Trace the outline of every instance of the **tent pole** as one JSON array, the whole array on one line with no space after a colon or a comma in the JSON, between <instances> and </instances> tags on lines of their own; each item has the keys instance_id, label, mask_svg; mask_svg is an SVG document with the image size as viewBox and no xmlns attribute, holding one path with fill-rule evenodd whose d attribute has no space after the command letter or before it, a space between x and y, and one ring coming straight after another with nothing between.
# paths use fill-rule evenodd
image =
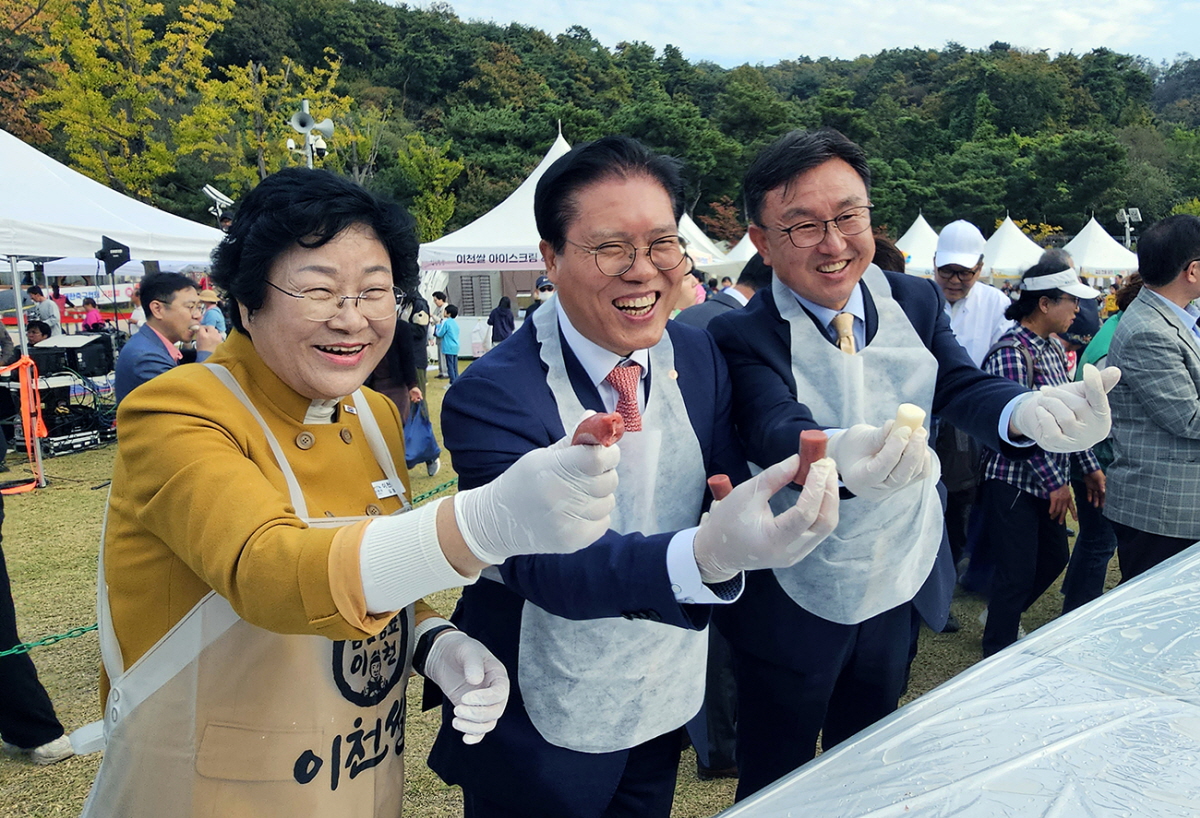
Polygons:
<instances>
[{"instance_id":1,"label":"tent pole","mask_svg":"<svg viewBox=\"0 0 1200 818\"><path fill-rule=\"evenodd\" d=\"M28 356L29 351L24 318L22 292L17 267L17 256L9 256L12 283L18 326L19 342L22 356ZM47 483L44 476L41 445L35 428L31 430L33 437L33 449L35 460L35 468L38 487L45 487ZM31 379L28 394L21 395L21 403L32 407L34 398L33 390L35 385ZM6 326L3 331L7 332Z\"/></svg>"}]
</instances>

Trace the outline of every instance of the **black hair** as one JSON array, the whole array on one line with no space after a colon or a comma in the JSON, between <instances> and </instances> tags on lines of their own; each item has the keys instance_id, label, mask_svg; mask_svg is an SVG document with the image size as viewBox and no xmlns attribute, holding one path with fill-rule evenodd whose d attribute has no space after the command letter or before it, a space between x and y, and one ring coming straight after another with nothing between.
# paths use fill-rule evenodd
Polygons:
<instances>
[{"instance_id":1,"label":"black hair","mask_svg":"<svg viewBox=\"0 0 1200 818\"><path fill-rule=\"evenodd\" d=\"M761 289L770 286L773 270L770 266L766 265L760 254L756 253L746 264L739 275L737 284L747 286L756 292Z\"/></svg>"},{"instance_id":2,"label":"black hair","mask_svg":"<svg viewBox=\"0 0 1200 818\"><path fill-rule=\"evenodd\" d=\"M459 313L459 309L456 305L452 304L448 304L445 308L445 314L451 318L456 318Z\"/></svg>"},{"instance_id":3,"label":"black hair","mask_svg":"<svg viewBox=\"0 0 1200 818\"><path fill-rule=\"evenodd\" d=\"M90 306L98 308L98 305L94 298L89 297L85 297L82 302L82 305L85 307Z\"/></svg>"},{"instance_id":4,"label":"black hair","mask_svg":"<svg viewBox=\"0 0 1200 818\"><path fill-rule=\"evenodd\" d=\"M1137 254L1140 274L1145 284L1151 287L1161 287L1169 284L1176 279L1190 261L1200 258L1200 218L1192 215L1180 214L1167 217L1147 228L1139 240Z\"/></svg>"},{"instance_id":5,"label":"black hair","mask_svg":"<svg viewBox=\"0 0 1200 818\"><path fill-rule=\"evenodd\" d=\"M534 213L539 236L558 252L564 251L567 230L578 214L575 198L579 191L591 184L612 178L625 179L637 176L647 176L661 185L670 198L676 223L683 214L683 185L679 160L652 152L638 141L626 136L608 136L592 142L580 144L554 162L539 179L535 192Z\"/></svg>"},{"instance_id":6,"label":"black hair","mask_svg":"<svg viewBox=\"0 0 1200 818\"><path fill-rule=\"evenodd\" d=\"M289 167L266 178L239 203L237 219L213 253L212 281L227 294L233 327L247 334L238 305L253 311L263 307L269 271L277 258L294 245L312 249L324 245L352 226L360 225L371 228L388 253L391 262L394 285L407 292L415 291L418 280L418 245L414 219L399 206L381 198L348 179L328 171Z\"/></svg>"},{"instance_id":7,"label":"black hair","mask_svg":"<svg viewBox=\"0 0 1200 818\"><path fill-rule=\"evenodd\" d=\"M876 234L874 238L875 248L873 263L881 269L887 271L904 273L906 267L905 256L887 236Z\"/></svg>"},{"instance_id":8,"label":"black hair","mask_svg":"<svg viewBox=\"0 0 1200 818\"><path fill-rule=\"evenodd\" d=\"M763 202L768 192L783 185L785 190L800 175L832 159L840 159L848 163L863 181L869 194L871 185L871 176L865 154L859 146L833 128L822 128L815 131L794 130L781 137L761 151L746 173L743 182L743 198L748 219L761 226Z\"/></svg>"},{"instance_id":9,"label":"black hair","mask_svg":"<svg viewBox=\"0 0 1200 818\"><path fill-rule=\"evenodd\" d=\"M721 282L728 282L733 283L732 278L729 276L724 276L721 278Z\"/></svg>"},{"instance_id":10,"label":"black hair","mask_svg":"<svg viewBox=\"0 0 1200 818\"><path fill-rule=\"evenodd\" d=\"M44 295L43 290L37 285L32 285L27 288L27 292L29 296L38 295Z\"/></svg>"},{"instance_id":11,"label":"black hair","mask_svg":"<svg viewBox=\"0 0 1200 818\"><path fill-rule=\"evenodd\" d=\"M26 323L26 331L32 329L36 329L44 336L48 337L52 334L52 330L49 324L40 320L31 320Z\"/></svg>"},{"instance_id":12,"label":"black hair","mask_svg":"<svg viewBox=\"0 0 1200 818\"><path fill-rule=\"evenodd\" d=\"M502 296L499 300L497 307L501 309L507 310L511 310L511 301L508 296Z\"/></svg>"},{"instance_id":13,"label":"black hair","mask_svg":"<svg viewBox=\"0 0 1200 818\"><path fill-rule=\"evenodd\" d=\"M1052 288L1043 290L1020 290L1019 298L1006 308L1005 317L1011 320L1019 322L1035 312L1043 296L1056 301L1065 294L1061 289ZM1056 274L1070 268L1070 263L1054 258L1046 259L1045 257L1031 267L1022 276L1022 282L1035 278Z\"/></svg>"},{"instance_id":14,"label":"black hair","mask_svg":"<svg viewBox=\"0 0 1200 818\"><path fill-rule=\"evenodd\" d=\"M436 291L432 294L432 298L440 300L444 302L448 301L448 298L445 292L440 291Z\"/></svg>"},{"instance_id":15,"label":"black hair","mask_svg":"<svg viewBox=\"0 0 1200 818\"><path fill-rule=\"evenodd\" d=\"M142 279L140 295L144 309L148 316L152 314L150 306L151 302L156 301L166 304L172 303L176 293L186 289L198 289L193 281L186 276L176 272L159 272L148 274Z\"/></svg>"}]
</instances>

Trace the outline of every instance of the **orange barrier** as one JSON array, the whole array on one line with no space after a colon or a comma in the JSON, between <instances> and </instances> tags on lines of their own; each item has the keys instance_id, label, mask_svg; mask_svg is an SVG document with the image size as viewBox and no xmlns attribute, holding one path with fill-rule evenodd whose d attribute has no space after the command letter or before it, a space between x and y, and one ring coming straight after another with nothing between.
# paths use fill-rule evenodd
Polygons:
<instances>
[{"instance_id":1,"label":"orange barrier","mask_svg":"<svg viewBox=\"0 0 1200 818\"><path fill-rule=\"evenodd\" d=\"M33 473L33 479L29 482L10 486L0 489L0 493L7 495L26 493L38 487L42 478L34 454L34 438L45 438L49 435L42 416L37 368L33 360L27 356L23 356L13 364L0 368L0 374L5 374L15 369L19 370L20 396L20 415L26 451ZM32 406L29 404L32 395Z\"/></svg>"}]
</instances>

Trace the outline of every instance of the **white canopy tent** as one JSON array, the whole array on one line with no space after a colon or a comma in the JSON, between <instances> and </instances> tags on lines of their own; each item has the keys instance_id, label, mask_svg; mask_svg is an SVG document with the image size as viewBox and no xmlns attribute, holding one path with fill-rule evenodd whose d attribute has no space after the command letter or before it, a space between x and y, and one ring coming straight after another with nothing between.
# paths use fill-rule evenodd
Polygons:
<instances>
[{"instance_id":1,"label":"white canopy tent","mask_svg":"<svg viewBox=\"0 0 1200 818\"><path fill-rule=\"evenodd\" d=\"M0 255L56 257L91 256L100 248L102 234L130 247L131 257L147 259L206 259L223 236L219 230L184 219L129 198L53 160L5 131L0 132Z\"/></svg>"},{"instance_id":2,"label":"white canopy tent","mask_svg":"<svg viewBox=\"0 0 1200 818\"><path fill-rule=\"evenodd\" d=\"M1027 269L1038 261L1044 250L1020 230L1007 214L1005 220L992 236L986 242L984 255L983 278L995 283L997 279L1017 279Z\"/></svg>"},{"instance_id":3,"label":"white canopy tent","mask_svg":"<svg viewBox=\"0 0 1200 818\"><path fill-rule=\"evenodd\" d=\"M729 252L724 254L721 261L705 265L696 265L704 272L713 277L729 276L736 281L745 265L757 252L757 248L753 244L747 233Z\"/></svg>"},{"instance_id":4,"label":"white canopy tent","mask_svg":"<svg viewBox=\"0 0 1200 818\"><path fill-rule=\"evenodd\" d=\"M542 270L543 266L539 245L540 241L533 215L533 202L537 182L552 163L570 150L570 146L560 133L542 160L526 180L499 205L466 226L420 247L419 262L422 275L422 292L428 299L435 290L444 289L445 273L453 271Z\"/></svg>"},{"instance_id":5,"label":"white canopy tent","mask_svg":"<svg viewBox=\"0 0 1200 818\"><path fill-rule=\"evenodd\" d=\"M1078 271L1083 274L1106 279L1106 283L1113 277L1138 270L1137 256L1118 242L1097 222L1093 216L1084 227L1064 248L1071 256Z\"/></svg>"},{"instance_id":6,"label":"white canopy tent","mask_svg":"<svg viewBox=\"0 0 1200 818\"><path fill-rule=\"evenodd\" d=\"M905 256L906 273L928 277L933 274L933 261L939 236L920 213L917 218L905 233L896 241L896 246Z\"/></svg>"},{"instance_id":7,"label":"white canopy tent","mask_svg":"<svg viewBox=\"0 0 1200 818\"><path fill-rule=\"evenodd\" d=\"M9 260L14 292L20 291L17 262L21 257L52 257L91 256L101 248L103 235L128 246L132 257L152 259L165 258L206 258L224 235L220 231L164 212L125 196L53 160L7 132L0 129L0 253ZM17 310L18 338L23 354L28 354L23 311ZM39 485L43 485L40 442L35 448Z\"/></svg>"},{"instance_id":8,"label":"white canopy tent","mask_svg":"<svg viewBox=\"0 0 1200 818\"><path fill-rule=\"evenodd\" d=\"M718 275L718 269L726 260L726 256L685 211L680 220L679 227L679 233L686 243L688 253L695 263L696 268L714 275Z\"/></svg>"}]
</instances>

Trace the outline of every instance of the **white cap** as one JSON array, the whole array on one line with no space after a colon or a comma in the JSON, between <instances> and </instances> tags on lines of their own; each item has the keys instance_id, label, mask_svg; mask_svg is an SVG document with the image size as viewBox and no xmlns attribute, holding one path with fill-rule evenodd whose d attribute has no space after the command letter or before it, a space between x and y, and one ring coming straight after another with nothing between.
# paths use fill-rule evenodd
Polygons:
<instances>
[{"instance_id":1,"label":"white cap","mask_svg":"<svg viewBox=\"0 0 1200 818\"><path fill-rule=\"evenodd\" d=\"M1057 289L1081 299L1094 299L1103 294L1081 282L1076 270L1070 268L1050 275L1027 278L1022 278L1020 289L1024 291L1041 291L1053 289Z\"/></svg>"},{"instance_id":2,"label":"white cap","mask_svg":"<svg viewBox=\"0 0 1200 818\"><path fill-rule=\"evenodd\" d=\"M958 220L946 226L939 235L934 261L935 267L939 268L950 265L956 265L967 268L973 268L982 258L986 242L981 232L972 224L964 220Z\"/></svg>"}]
</instances>

